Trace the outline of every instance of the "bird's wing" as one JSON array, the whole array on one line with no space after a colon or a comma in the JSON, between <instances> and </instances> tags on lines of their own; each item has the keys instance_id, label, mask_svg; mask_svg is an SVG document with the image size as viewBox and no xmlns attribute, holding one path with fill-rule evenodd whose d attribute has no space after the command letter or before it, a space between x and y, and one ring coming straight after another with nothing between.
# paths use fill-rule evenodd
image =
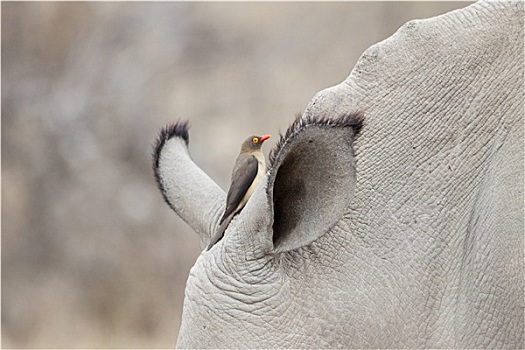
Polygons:
<instances>
[{"instance_id":1,"label":"bird's wing","mask_svg":"<svg viewBox=\"0 0 525 350\"><path fill-rule=\"evenodd\" d=\"M221 223L229 216L235 212L241 201L257 175L258 169L258 162L254 155L246 154L241 154L237 159L232 173L231 184L227 196L225 212L220 222Z\"/></svg>"},{"instance_id":2,"label":"bird's wing","mask_svg":"<svg viewBox=\"0 0 525 350\"><path fill-rule=\"evenodd\" d=\"M244 196L256 177L258 170L258 161L253 155L245 154L241 154L237 159L232 173L231 184L228 192L225 212L219 223L219 227L212 237L206 249L207 251L223 237L225 231L236 212Z\"/></svg>"}]
</instances>

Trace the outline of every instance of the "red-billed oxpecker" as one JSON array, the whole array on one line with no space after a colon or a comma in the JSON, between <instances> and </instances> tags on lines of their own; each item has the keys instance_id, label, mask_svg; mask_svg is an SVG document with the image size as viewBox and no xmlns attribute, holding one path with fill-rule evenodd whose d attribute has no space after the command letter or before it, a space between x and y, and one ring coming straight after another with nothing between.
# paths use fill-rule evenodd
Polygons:
<instances>
[{"instance_id":1,"label":"red-billed oxpecker","mask_svg":"<svg viewBox=\"0 0 525 350\"><path fill-rule=\"evenodd\" d=\"M261 151L261 147L264 141L270 138L270 134L261 136L250 136L242 143L240 153L236 160L232 173L230 187L227 196L225 211L219 223L219 227L211 239L207 249L208 250L220 240L233 217L242 210L265 173L266 169L265 157Z\"/></svg>"}]
</instances>

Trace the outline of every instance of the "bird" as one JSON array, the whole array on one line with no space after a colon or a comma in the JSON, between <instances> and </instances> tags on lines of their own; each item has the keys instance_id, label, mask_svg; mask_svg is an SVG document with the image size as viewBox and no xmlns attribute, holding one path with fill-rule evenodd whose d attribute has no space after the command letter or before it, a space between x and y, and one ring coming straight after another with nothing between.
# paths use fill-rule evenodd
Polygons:
<instances>
[{"instance_id":1,"label":"bird","mask_svg":"<svg viewBox=\"0 0 525 350\"><path fill-rule=\"evenodd\" d=\"M219 226L212 238L206 250L210 250L223 236L225 231L233 217L242 210L260 181L266 172L266 167L265 158L261 150L262 143L270 138L270 134L260 136L250 136L242 143L240 153L237 158L231 176L231 183L228 192L226 202L226 207L223 215L219 222Z\"/></svg>"}]
</instances>

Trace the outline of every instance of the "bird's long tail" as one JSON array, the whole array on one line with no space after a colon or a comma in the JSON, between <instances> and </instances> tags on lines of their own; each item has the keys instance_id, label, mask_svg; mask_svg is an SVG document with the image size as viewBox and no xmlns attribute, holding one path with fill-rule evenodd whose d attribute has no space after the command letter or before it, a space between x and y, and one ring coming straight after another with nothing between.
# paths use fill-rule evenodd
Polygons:
<instances>
[{"instance_id":1,"label":"bird's long tail","mask_svg":"<svg viewBox=\"0 0 525 350\"><path fill-rule=\"evenodd\" d=\"M210 250L213 245L215 245L224 235L224 233L226 229L231 221L234 215L233 213L228 216L229 217L223 218L222 217L221 222L218 228L215 233L212 237L206 249L206 251Z\"/></svg>"}]
</instances>

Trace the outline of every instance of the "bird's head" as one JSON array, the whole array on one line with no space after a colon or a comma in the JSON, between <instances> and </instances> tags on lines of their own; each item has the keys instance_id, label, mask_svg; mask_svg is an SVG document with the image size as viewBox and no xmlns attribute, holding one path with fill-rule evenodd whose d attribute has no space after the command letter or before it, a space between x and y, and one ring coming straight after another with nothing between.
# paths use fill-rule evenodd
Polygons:
<instances>
[{"instance_id":1,"label":"bird's head","mask_svg":"<svg viewBox=\"0 0 525 350\"><path fill-rule=\"evenodd\" d=\"M241 147L242 152L243 151L251 151L260 149L264 141L265 141L270 138L270 135L264 135L260 136L251 136L246 139L243 143Z\"/></svg>"}]
</instances>

